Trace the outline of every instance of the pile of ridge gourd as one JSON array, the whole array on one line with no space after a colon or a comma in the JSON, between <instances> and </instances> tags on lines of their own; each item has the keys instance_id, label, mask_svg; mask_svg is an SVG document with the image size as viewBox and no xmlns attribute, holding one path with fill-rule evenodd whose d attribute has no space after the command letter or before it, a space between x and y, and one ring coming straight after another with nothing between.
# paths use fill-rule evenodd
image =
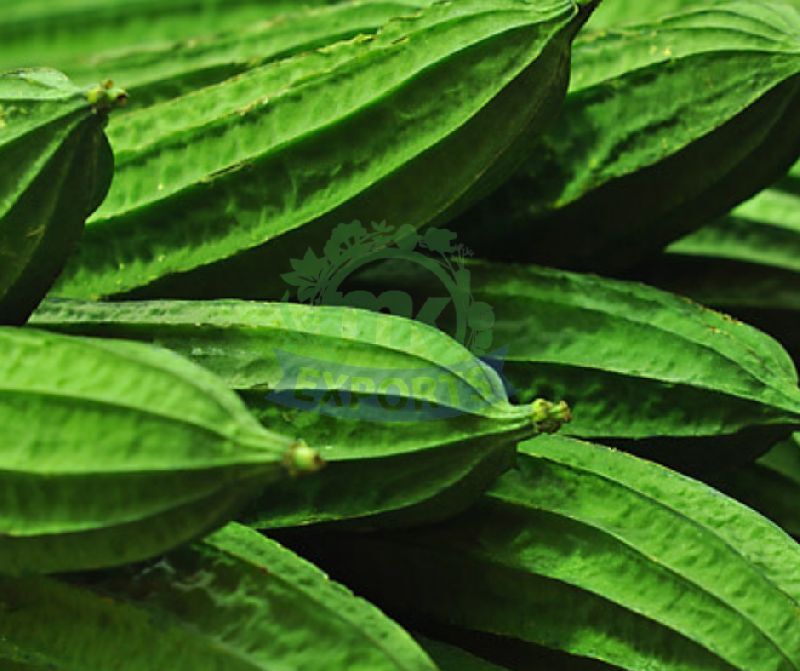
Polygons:
<instances>
[{"instance_id":1,"label":"pile of ridge gourd","mask_svg":"<svg viewBox=\"0 0 800 671\"><path fill-rule=\"evenodd\" d=\"M0 0L0 670L9 671L800 671L800 344L800 0ZM341 253L341 224L397 232L385 245L452 235L474 253L462 263L482 327L481 347L458 336L459 315L447 310L436 324L345 305L286 300L287 281L313 272L318 252ZM436 371L437 384L399 386L387 405L339 373L309 379L286 373L287 358L335 371ZM415 301L440 294L434 276L389 263L372 263L348 279L355 291L404 292ZM329 398L346 398L346 413L330 412Z\"/></svg>"}]
</instances>

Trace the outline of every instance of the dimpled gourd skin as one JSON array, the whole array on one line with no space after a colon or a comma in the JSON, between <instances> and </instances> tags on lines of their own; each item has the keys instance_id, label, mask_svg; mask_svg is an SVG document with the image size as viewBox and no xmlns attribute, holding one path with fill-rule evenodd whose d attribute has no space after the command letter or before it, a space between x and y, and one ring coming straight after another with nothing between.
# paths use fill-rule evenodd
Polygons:
<instances>
[{"instance_id":1,"label":"dimpled gourd skin","mask_svg":"<svg viewBox=\"0 0 800 671\"><path fill-rule=\"evenodd\" d=\"M160 48L166 42L184 41L271 20L301 8L318 8L337 3L337 0L173 0L169 4L156 0L25 0L0 0L0 42L5 46L0 55L0 69L28 67L54 67L70 74L71 69L89 57L111 51L122 52L143 48ZM113 43L109 42L109 34L113 34Z\"/></svg>"},{"instance_id":2,"label":"dimpled gourd skin","mask_svg":"<svg viewBox=\"0 0 800 671\"><path fill-rule=\"evenodd\" d=\"M105 341L57 335L28 328L0 327L0 484L0 574L69 572L115 566L150 558L221 526L256 492L293 472L315 469L314 453L295 438L266 431L247 411L239 399L212 375L171 352L137 343Z\"/></svg>"},{"instance_id":3,"label":"dimpled gourd skin","mask_svg":"<svg viewBox=\"0 0 800 671\"><path fill-rule=\"evenodd\" d=\"M361 36L258 68L214 86L126 115L109 131L118 162L113 189L88 226L79 250L56 288L59 296L78 298L125 296L129 298L198 297L280 298L285 288L278 278L290 261L329 238L334 227L344 221L390 221L393 226L422 226L459 209L499 181L520 161L520 139L542 131L562 101L568 81L571 41L597 3L577 4L569 0L526 3L515 0L466 0L456 3L436 3L384 24L375 36Z\"/></svg>"},{"instance_id":4,"label":"dimpled gourd skin","mask_svg":"<svg viewBox=\"0 0 800 671\"><path fill-rule=\"evenodd\" d=\"M86 90L76 87L63 74L50 70L23 70L0 74L0 160L4 166L0 179L0 324L22 324L55 281L81 236L86 219L100 205L110 186L113 170L113 157L104 132L108 110L124 100L124 92L101 86Z\"/></svg>"},{"instance_id":5,"label":"dimpled gourd skin","mask_svg":"<svg viewBox=\"0 0 800 671\"><path fill-rule=\"evenodd\" d=\"M215 84L252 69L335 42L373 33L394 16L412 13L436 0L349 0L319 7L291 7L292 13L269 18L263 16L253 24L207 35L192 35L190 39L175 39L129 49L86 55L70 60L63 68L71 78L80 83L92 83L102 76L123 82L132 99L126 111L148 106L184 95L195 89Z\"/></svg>"},{"instance_id":6,"label":"dimpled gourd skin","mask_svg":"<svg viewBox=\"0 0 800 671\"><path fill-rule=\"evenodd\" d=\"M525 166L497 192L464 215L458 224L462 239L484 256L501 260L529 261L567 269L619 274L648 260L671 242L719 216L777 180L800 156L800 6L789 0L732 0L692 5L678 13L612 29L592 31L590 27L575 42L570 93L560 117L540 143L531 144Z\"/></svg>"}]
</instances>

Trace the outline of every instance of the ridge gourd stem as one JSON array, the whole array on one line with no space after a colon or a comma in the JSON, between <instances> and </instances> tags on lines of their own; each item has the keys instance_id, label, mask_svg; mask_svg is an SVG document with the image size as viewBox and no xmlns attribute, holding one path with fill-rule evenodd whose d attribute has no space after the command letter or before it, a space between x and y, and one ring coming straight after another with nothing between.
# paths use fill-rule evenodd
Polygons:
<instances>
[{"instance_id":1,"label":"ridge gourd stem","mask_svg":"<svg viewBox=\"0 0 800 671\"><path fill-rule=\"evenodd\" d=\"M533 425L537 433L542 433L553 434L558 432L563 426L572 420L572 413L570 408L567 403L563 401L555 403L542 399L538 399L531 404L531 413Z\"/></svg>"},{"instance_id":2,"label":"ridge gourd stem","mask_svg":"<svg viewBox=\"0 0 800 671\"><path fill-rule=\"evenodd\" d=\"M125 90L115 86L113 81L108 80L89 89L86 94L86 98L90 105L92 105L96 113L105 113L123 107L127 104L129 98L128 94Z\"/></svg>"},{"instance_id":3,"label":"ridge gourd stem","mask_svg":"<svg viewBox=\"0 0 800 671\"><path fill-rule=\"evenodd\" d=\"M291 445L284 458L285 464L288 470L293 477L314 473L322 469L326 463L316 450L308 446L305 441L299 440Z\"/></svg>"}]
</instances>

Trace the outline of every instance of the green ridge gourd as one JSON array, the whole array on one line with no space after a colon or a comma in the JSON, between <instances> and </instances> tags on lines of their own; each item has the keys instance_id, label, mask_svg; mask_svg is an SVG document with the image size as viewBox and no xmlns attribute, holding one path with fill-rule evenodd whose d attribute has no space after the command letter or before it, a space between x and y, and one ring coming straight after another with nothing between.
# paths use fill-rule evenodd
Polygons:
<instances>
[{"instance_id":1,"label":"green ridge gourd","mask_svg":"<svg viewBox=\"0 0 800 671\"><path fill-rule=\"evenodd\" d=\"M24 70L0 74L0 164L4 165L0 178L0 324L22 324L55 281L81 236L86 219L100 204L109 188L113 170L113 158L104 131L109 110L125 102L125 92L102 86L82 90L60 73L50 70Z\"/></svg>"},{"instance_id":2,"label":"green ridge gourd","mask_svg":"<svg viewBox=\"0 0 800 671\"><path fill-rule=\"evenodd\" d=\"M797 428L800 417L800 392L796 368L785 349L769 335L682 297L641 284L535 266L472 261L467 263L472 297L492 307L494 319L490 352L500 351L503 375L515 401L524 403L540 396L566 399L573 411L573 421L564 429L568 434L610 444L689 472L707 474L754 460ZM437 292L436 285L400 264L385 265L363 272L354 286L372 291L405 290L420 304ZM453 333L452 311L444 312L439 326Z\"/></svg>"},{"instance_id":3,"label":"green ridge gourd","mask_svg":"<svg viewBox=\"0 0 800 671\"><path fill-rule=\"evenodd\" d=\"M253 68L341 40L350 39L362 34L371 34L394 16L407 14L424 5L431 4L432 0L359 0L311 9L301 7L292 13L220 34L167 42L160 44L83 56L63 68L77 82L95 81L98 76L124 82L132 103L129 108L145 106L184 95L196 89L218 83Z\"/></svg>"},{"instance_id":4,"label":"green ridge gourd","mask_svg":"<svg viewBox=\"0 0 800 671\"><path fill-rule=\"evenodd\" d=\"M624 27L662 18L687 11L708 9L721 0L660 0L656 2L641 2L637 0L614 0L603 3L599 9L593 16L586 30L592 31L613 30Z\"/></svg>"},{"instance_id":5,"label":"green ridge gourd","mask_svg":"<svg viewBox=\"0 0 800 671\"><path fill-rule=\"evenodd\" d=\"M44 661L33 668L79 671L113 669L117 671L319 671L438 671L435 665L409 635L375 608L278 544L233 523L204 540L178 550L156 562L98 574L65 578L29 577L18 579L0 577L0 601L4 608L0 624L0 654L35 655Z\"/></svg>"},{"instance_id":6,"label":"green ridge gourd","mask_svg":"<svg viewBox=\"0 0 800 671\"><path fill-rule=\"evenodd\" d=\"M305 9L335 4L335 0L173 0L168 4L154 0L27 0L21 3L14 0L0 0L0 42L5 47L0 54L0 68L38 67L43 66L67 69L78 59L93 54L147 47L158 49L166 42L209 36L223 31L244 29L258 22Z\"/></svg>"},{"instance_id":7,"label":"green ridge gourd","mask_svg":"<svg viewBox=\"0 0 800 671\"><path fill-rule=\"evenodd\" d=\"M102 568L150 558L221 526L264 488L294 473L315 470L319 465L317 454L298 440L264 429L246 410L240 400L212 375L171 352L137 343L76 338L28 329L1 327L0 338L0 573L50 573Z\"/></svg>"},{"instance_id":8,"label":"green ridge gourd","mask_svg":"<svg viewBox=\"0 0 800 671\"><path fill-rule=\"evenodd\" d=\"M618 272L635 266L673 241L721 215L775 181L800 157L800 6L780 1L734 0L611 31L585 32L575 42L571 88L559 120L541 142L530 144L527 164L493 195L459 219L460 239L484 256L503 260L530 261L567 269Z\"/></svg>"},{"instance_id":9,"label":"green ridge gourd","mask_svg":"<svg viewBox=\"0 0 800 671\"><path fill-rule=\"evenodd\" d=\"M703 484L627 454L566 438L544 437L522 445L518 469L503 476L480 503L460 517L438 525L409 531L341 537L296 532L280 536L390 612L548 647L631 671L795 671L800 665L800 583L797 575L800 547L780 529L751 510Z\"/></svg>"},{"instance_id":10,"label":"green ridge gourd","mask_svg":"<svg viewBox=\"0 0 800 671\"><path fill-rule=\"evenodd\" d=\"M347 520L367 526L403 525L445 517L470 505L514 460L516 443L540 432L556 431L570 417L567 406L536 399L525 405L511 405L498 375L446 334L419 322L352 308L222 301L202 302L157 301L112 304L50 301L35 315L36 326L68 333L141 340L171 349L212 371L243 396L252 411L268 426L300 436L319 448L328 465L321 474L268 489L248 511L247 520L262 528Z\"/></svg>"},{"instance_id":11,"label":"green ridge gourd","mask_svg":"<svg viewBox=\"0 0 800 671\"><path fill-rule=\"evenodd\" d=\"M327 240L336 224L357 219L417 227L452 214L493 186L521 160L521 140L538 133L555 114L567 88L571 41L596 4L559 0L533 3L522 0L464 0L435 4L383 25L376 35L365 35L274 63L173 100L125 115L109 134L118 160L114 187L100 211L90 221L80 247L58 287L59 295L76 298L126 297L280 297L284 289L273 286L288 260Z\"/></svg>"}]
</instances>

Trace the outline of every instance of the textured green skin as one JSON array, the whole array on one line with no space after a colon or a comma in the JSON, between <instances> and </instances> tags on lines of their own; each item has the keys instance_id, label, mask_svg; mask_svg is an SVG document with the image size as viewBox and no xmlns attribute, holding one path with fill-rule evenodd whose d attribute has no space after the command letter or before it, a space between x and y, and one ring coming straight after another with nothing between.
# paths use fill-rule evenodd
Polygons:
<instances>
[{"instance_id":1,"label":"textured green skin","mask_svg":"<svg viewBox=\"0 0 800 671\"><path fill-rule=\"evenodd\" d=\"M539 262L563 268L616 271L634 266L672 241L719 216L775 181L800 155L800 7L751 1L721 3L715 11L691 12L612 33L587 33L575 42L572 85L561 119L540 144L532 145L527 164L501 189L459 220L463 240L483 256L500 259Z\"/></svg>"},{"instance_id":2,"label":"textured green skin","mask_svg":"<svg viewBox=\"0 0 800 671\"><path fill-rule=\"evenodd\" d=\"M193 34L192 39L87 56L82 52L82 58L63 68L75 81L90 83L107 77L123 84L131 97L131 108L149 105L185 94L194 89L218 83L252 68L340 40L350 39L360 34L370 34L395 15L409 14L417 7L430 4L431 0L358 0L310 10L301 10L227 33L198 39Z\"/></svg>"},{"instance_id":3,"label":"textured green skin","mask_svg":"<svg viewBox=\"0 0 800 671\"><path fill-rule=\"evenodd\" d=\"M302 429L308 439L325 446L322 453L327 462L326 469L312 479L289 482L266 491L246 510L241 518L250 526L260 529L282 528L324 523L336 523L360 529L407 527L446 519L467 509L503 473L515 465L516 444L534 433L529 421L522 416L515 421L494 422L461 416L453 420L421 421L413 426L324 418L316 424L297 423L297 417L283 415L274 407L259 409L251 406L257 417L287 431Z\"/></svg>"},{"instance_id":4,"label":"textured green skin","mask_svg":"<svg viewBox=\"0 0 800 671\"><path fill-rule=\"evenodd\" d=\"M335 3L330 0L174 0L168 4L154 0L27 0L21 3L14 0L0 0L0 42L5 46L0 55L0 69L42 66L68 68L77 58L109 51L148 46L159 48L165 42L209 35L228 30L236 30L305 7L319 7Z\"/></svg>"},{"instance_id":5,"label":"textured green skin","mask_svg":"<svg viewBox=\"0 0 800 671\"><path fill-rule=\"evenodd\" d=\"M722 480L719 486L728 494L752 507L771 519L796 538L800 538L800 443L796 437L779 444L756 463L739 469Z\"/></svg>"},{"instance_id":6,"label":"textured green skin","mask_svg":"<svg viewBox=\"0 0 800 671\"><path fill-rule=\"evenodd\" d=\"M800 547L772 523L707 486L621 452L565 438L542 437L522 445L519 469L503 476L480 504L458 519L426 529L347 538L332 550L320 540L306 539L310 555L332 553L325 561L361 592L397 612L478 631L502 635L597 659L630 671L655 668L661 671L771 671L800 669L800 582L797 575Z\"/></svg>"},{"instance_id":7,"label":"textured green skin","mask_svg":"<svg viewBox=\"0 0 800 671\"><path fill-rule=\"evenodd\" d=\"M471 192L479 194L509 169L518 152L517 139L543 127L563 97L568 75L571 39L592 8L579 9L569 0L555 0L534 6L510 0L464 0L458 3L434 4L414 17L387 23L377 37L364 37L256 69L219 85L124 116L110 134L118 160L115 185L103 207L91 221L80 247L58 289L60 295L82 298L132 293L138 296L279 297L285 288L276 289L279 273L309 248L325 242L336 225L356 219L420 226L464 206ZM442 105L441 90L448 90L448 105Z\"/></svg>"},{"instance_id":8,"label":"textured green skin","mask_svg":"<svg viewBox=\"0 0 800 671\"><path fill-rule=\"evenodd\" d=\"M348 520L363 526L405 525L444 517L467 508L513 461L516 442L532 435L531 407L510 405L500 379L456 342L437 330L410 320L350 308L220 301L204 303L171 301L144 303L97 304L66 301L47 301L32 322L39 327L75 334L141 340L174 350L220 376L232 388L240 391L253 412L266 425L286 435L298 435L321 449L328 466L313 478L295 480L269 489L247 513L248 523L263 528ZM352 367L407 371L439 371L436 388L409 390L405 398L456 411L456 416L400 423L363 418L335 418L308 410L288 408L267 397L270 390L290 389L299 396L309 391L286 379L279 352L289 352L320 364L320 371L330 371L330 379L319 380L316 388L341 393L350 391L349 379L341 380L341 367L347 373ZM364 395L351 394L356 402ZM457 399L449 390L458 389Z\"/></svg>"},{"instance_id":9,"label":"textured green skin","mask_svg":"<svg viewBox=\"0 0 800 671\"><path fill-rule=\"evenodd\" d=\"M695 233L673 244L659 261L636 271L639 276L654 284L690 296L703 303L723 310L756 325L777 337L797 360L800 353L800 335L797 328L797 315L800 309L800 169L800 163L781 182L737 208L729 215L704 227Z\"/></svg>"},{"instance_id":10,"label":"textured green skin","mask_svg":"<svg viewBox=\"0 0 800 671\"><path fill-rule=\"evenodd\" d=\"M505 671L503 668L479 658L459 648L424 637L417 637L418 642L430 655L436 663L441 671Z\"/></svg>"},{"instance_id":11,"label":"textured green skin","mask_svg":"<svg viewBox=\"0 0 800 671\"><path fill-rule=\"evenodd\" d=\"M637 24L695 9L707 8L722 0L660 0L656 2L642 2L638 0L608 0L602 4L591 20L587 27L588 30L613 30L618 27Z\"/></svg>"},{"instance_id":12,"label":"textured green skin","mask_svg":"<svg viewBox=\"0 0 800 671\"><path fill-rule=\"evenodd\" d=\"M70 580L44 578L0 579L0 601L7 609L0 620L0 650L15 644L53 661L61 671L162 671L167 668L176 671L328 671L436 671L436 666L404 631L375 608L327 578L322 572L268 539L237 525L230 525L204 541L177 551L156 564Z\"/></svg>"},{"instance_id":13,"label":"textured green skin","mask_svg":"<svg viewBox=\"0 0 800 671\"><path fill-rule=\"evenodd\" d=\"M573 421L563 430L569 434L619 446L688 471L709 472L754 458L788 435L800 418L800 394L795 367L781 345L759 331L685 299L644 285L538 267L474 262L469 265L473 298L491 305L497 318L493 327L493 351L502 351L502 370L517 401L529 402L538 396L566 399L573 411ZM364 274L360 281L374 289L407 289L412 295L435 296L425 279L396 267L389 266ZM445 321L441 328L452 329Z\"/></svg>"},{"instance_id":14,"label":"textured green skin","mask_svg":"<svg viewBox=\"0 0 800 671\"><path fill-rule=\"evenodd\" d=\"M0 573L49 573L107 567L148 558L186 542L226 522L259 490L286 475L283 463L294 440L266 430L249 414L239 399L209 373L170 352L136 343L101 341L5 327L0 330L0 472Z\"/></svg>"},{"instance_id":15,"label":"textured green skin","mask_svg":"<svg viewBox=\"0 0 800 671\"><path fill-rule=\"evenodd\" d=\"M47 70L33 70L23 72L0 74L0 162L4 166L0 183L0 324L22 324L52 286L82 234L85 221L103 199L111 182L113 162L103 129L107 114L95 112L87 100L86 91L78 88L58 72Z\"/></svg>"}]
</instances>

